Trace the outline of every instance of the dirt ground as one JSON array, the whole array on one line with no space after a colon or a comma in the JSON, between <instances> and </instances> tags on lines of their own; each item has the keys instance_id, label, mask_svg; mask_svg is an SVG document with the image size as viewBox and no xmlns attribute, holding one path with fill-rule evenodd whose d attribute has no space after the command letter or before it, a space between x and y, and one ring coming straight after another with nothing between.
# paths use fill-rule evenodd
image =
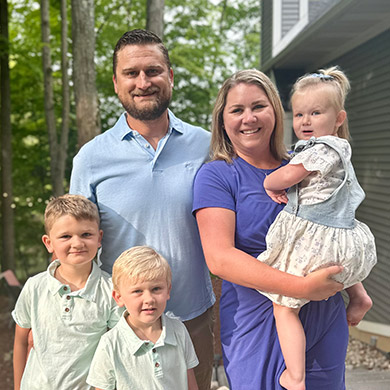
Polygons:
<instances>
[{"instance_id":1,"label":"dirt ground","mask_svg":"<svg viewBox=\"0 0 390 390\"><path fill-rule=\"evenodd\" d=\"M12 356L14 334L14 330L13 321L11 317L10 313L12 309L10 304L7 298L3 296L0 296L0 379L0 390L12 390L13 388Z\"/></svg>"}]
</instances>

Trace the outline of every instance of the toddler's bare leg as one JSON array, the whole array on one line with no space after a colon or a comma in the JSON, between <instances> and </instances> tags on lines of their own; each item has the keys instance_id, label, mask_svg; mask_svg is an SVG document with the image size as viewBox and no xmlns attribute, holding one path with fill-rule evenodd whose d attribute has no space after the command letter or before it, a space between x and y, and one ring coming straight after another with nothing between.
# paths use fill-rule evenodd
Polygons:
<instances>
[{"instance_id":1,"label":"toddler's bare leg","mask_svg":"<svg viewBox=\"0 0 390 390\"><path fill-rule=\"evenodd\" d=\"M286 370L282 374L280 378L280 385L289 390L305 390L305 357L306 341L303 327L298 315L299 313L299 309L294 309L274 304L274 315L279 339L286 366Z\"/></svg>"},{"instance_id":2,"label":"toddler's bare leg","mask_svg":"<svg viewBox=\"0 0 390 390\"><path fill-rule=\"evenodd\" d=\"M346 289L349 296L349 303L347 307L347 321L349 326L356 326L363 318L366 313L372 306L372 301L362 284L363 283L358 283Z\"/></svg>"}]
</instances>

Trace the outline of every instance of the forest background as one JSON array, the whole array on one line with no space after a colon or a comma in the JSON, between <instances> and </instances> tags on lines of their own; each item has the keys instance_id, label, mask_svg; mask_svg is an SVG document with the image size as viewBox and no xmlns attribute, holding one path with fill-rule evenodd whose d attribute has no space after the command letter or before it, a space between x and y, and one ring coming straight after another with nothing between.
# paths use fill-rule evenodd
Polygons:
<instances>
[{"instance_id":1,"label":"forest background","mask_svg":"<svg viewBox=\"0 0 390 390\"><path fill-rule=\"evenodd\" d=\"M112 81L112 52L117 41L124 32L136 28L148 28L161 36L169 51L175 78L175 84L171 108L175 115L188 122L209 129L211 122L211 114L216 94L224 79L238 69L258 67L260 62L260 0L254 0L121 0L0 0L0 43L1 175L1 249L1 272L11 268L23 282L30 275L46 269L49 257L41 242L44 208L51 197L68 191L73 158L82 144L113 125L123 110L114 92Z\"/></svg>"}]
</instances>

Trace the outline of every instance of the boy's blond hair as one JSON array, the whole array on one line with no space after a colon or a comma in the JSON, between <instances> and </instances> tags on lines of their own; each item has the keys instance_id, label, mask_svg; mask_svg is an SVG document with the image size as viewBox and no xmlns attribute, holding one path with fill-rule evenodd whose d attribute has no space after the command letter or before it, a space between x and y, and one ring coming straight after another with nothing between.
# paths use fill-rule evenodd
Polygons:
<instances>
[{"instance_id":1,"label":"boy's blond hair","mask_svg":"<svg viewBox=\"0 0 390 390\"><path fill-rule=\"evenodd\" d=\"M87 220L96 221L99 227L100 221L98 209L96 205L85 197L80 195L65 194L61 196L51 199L46 208L44 216L45 230L47 235L48 234L57 220L61 217L67 215L74 217L77 220Z\"/></svg>"},{"instance_id":2,"label":"boy's blond hair","mask_svg":"<svg viewBox=\"0 0 390 390\"><path fill-rule=\"evenodd\" d=\"M113 266L112 275L112 280L114 288L117 292L119 289L119 285L122 278L127 278L136 283L140 281L149 281L160 278L165 278L169 287L171 285L172 275L170 267L166 259L153 249L146 246L135 246L123 252L116 260Z\"/></svg>"}]
</instances>

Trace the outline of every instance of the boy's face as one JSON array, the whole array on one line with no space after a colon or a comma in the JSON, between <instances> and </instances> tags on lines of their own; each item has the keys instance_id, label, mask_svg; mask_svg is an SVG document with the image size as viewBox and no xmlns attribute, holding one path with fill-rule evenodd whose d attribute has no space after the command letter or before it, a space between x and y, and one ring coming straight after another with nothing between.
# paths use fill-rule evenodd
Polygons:
<instances>
[{"instance_id":1,"label":"boy's face","mask_svg":"<svg viewBox=\"0 0 390 390\"><path fill-rule=\"evenodd\" d=\"M101 246L102 233L96 221L84 219L80 220L76 220L73 216L65 215L55 221L48 235L43 235L42 240L49 253L54 253L60 261L62 265L66 264L76 266L84 265L92 260L95 256L99 247Z\"/></svg>"},{"instance_id":2,"label":"boy's face","mask_svg":"<svg viewBox=\"0 0 390 390\"><path fill-rule=\"evenodd\" d=\"M135 282L127 278L123 278L120 282L118 291L114 290L113 292L113 296L118 305L121 307L125 306L129 314L127 318L129 325L138 328L143 328L154 325L161 316L165 310L167 301L170 297L171 286L168 285L166 278L162 277L149 281L143 281Z\"/></svg>"}]
</instances>

